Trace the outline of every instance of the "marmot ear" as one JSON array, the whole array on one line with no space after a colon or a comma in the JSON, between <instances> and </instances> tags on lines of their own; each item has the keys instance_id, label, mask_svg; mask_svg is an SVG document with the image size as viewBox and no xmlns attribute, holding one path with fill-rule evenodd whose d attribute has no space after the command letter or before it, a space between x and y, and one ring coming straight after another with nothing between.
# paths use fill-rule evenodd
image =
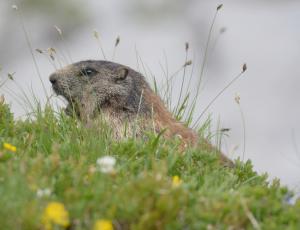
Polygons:
<instances>
[{"instance_id":1,"label":"marmot ear","mask_svg":"<svg viewBox=\"0 0 300 230\"><path fill-rule=\"evenodd\" d=\"M129 71L127 68L121 67L123 68L119 68L117 71L117 75L115 77L116 80L125 80L127 78Z\"/></svg>"}]
</instances>

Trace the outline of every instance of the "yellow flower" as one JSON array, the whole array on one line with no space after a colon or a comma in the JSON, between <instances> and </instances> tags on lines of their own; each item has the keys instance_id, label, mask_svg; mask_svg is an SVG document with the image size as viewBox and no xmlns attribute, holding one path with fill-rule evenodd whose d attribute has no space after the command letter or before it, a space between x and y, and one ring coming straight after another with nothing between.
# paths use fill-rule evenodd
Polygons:
<instances>
[{"instance_id":1,"label":"yellow flower","mask_svg":"<svg viewBox=\"0 0 300 230\"><path fill-rule=\"evenodd\" d=\"M16 152L17 148L14 146L8 143L4 143L3 145L4 149L14 152Z\"/></svg>"},{"instance_id":2,"label":"yellow flower","mask_svg":"<svg viewBox=\"0 0 300 230\"><path fill-rule=\"evenodd\" d=\"M112 222L108 220L104 219L99 219L101 220L97 220L94 226L93 230L112 230L114 229L113 226Z\"/></svg>"},{"instance_id":3,"label":"yellow flower","mask_svg":"<svg viewBox=\"0 0 300 230\"><path fill-rule=\"evenodd\" d=\"M172 181L172 185L173 187L177 187L181 185L182 183L182 181L179 176L175 175L177 176L173 176Z\"/></svg>"},{"instance_id":4,"label":"yellow flower","mask_svg":"<svg viewBox=\"0 0 300 230\"><path fill-rule=\"evenodd\" d=\"M47 230L51 230L53 229L53 225L58 225L63 227L66 228L70 225L69 215L63 204L58 202L50 202L45 209L42 218L42 222L44 225L44 229Z\"/></svg>"}]
</instances>

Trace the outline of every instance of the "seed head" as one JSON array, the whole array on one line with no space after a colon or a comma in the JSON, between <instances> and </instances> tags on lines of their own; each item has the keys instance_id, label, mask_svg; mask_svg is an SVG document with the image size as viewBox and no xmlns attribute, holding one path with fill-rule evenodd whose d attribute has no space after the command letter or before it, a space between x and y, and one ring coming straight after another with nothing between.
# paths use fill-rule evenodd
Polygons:
<instances>
[{"instance_id":1,"label":"seed head","mask_svg":"<svg viewBox=\"0 0 300 230\"><path fill-rule=\"evenodd\" d=\"M120 41L120 37L119 35L116 39L115 43L115 47L117 47L119 45Z\"/></svg>"},{"instance_id":2,"label":"seed head","mask_svg":"<svg viewBox=\"0 0 300 230\"><path fill-rule=\"evenodd\" d=\"M12 9L17 11L18 10L18 6L16 5L12 5Z\"/></svg>"},{"instance_id":3,"label":"seed head","mask_svg":"<svg viewBox=\"0 0 300 230\"><path fill-rule=\"evenodd\" d=\"M240 102L240 95L237 93L236 93L235 97L235 101L239 106Z\"/></svg>"},{"instance_id":4,"label":"seed head","mask_svg":"<svg viewBox=\"0 0 300 230\"><path fill-rule=\"evenodd\" d=\"M97 30L94 30L93 32L93 36L97 39L99 39L99 34Z\"/></svg>"},{"instance_id":5,"label":"seed head","mask_svg":"<svg viewBox=\"0 0 300 230\"><path fill-rule=\"evenodd\" d=\"M224 132L229 132L230 130L230 128L223 128L219 131Z\"/></svg>"},{"instance_id":6,"label":"seed head","mask_svg":"<svg viewBox=\"0 0 300 230\"><path fill-rule=\"evenodd\" d=\"M223 4L221 4L217 6L217 11L219 11L223 6Z\"/></svg>"},{"instance_id":7,"label":"seed head","mask_svg":"<svg viewBox=\"0 0 300 230\"><path fill-rule=\"evenodd\" d=\"M0 98L0 103L2 106L5 102L5 100L4 95L1 95Z\"/></svg>"},{"instance_id":8,"label":"seed head","mask_svg":"<svg viewBox=\"0 0 300 230\"><path fill-rule=\"evenodd\" d=\"M35 48L36 52L37 52L41 54L44 52L42 50L37 48L36 50Z\"/></svg>"},{"instance_id":9,"label":"seed head","mask_svg":"<svg viewBox=\"0 0 300 230\"><path fill-rule=\"evenodd\" d=\"M219 34L222 34L226 32L227 30L227 28L226 27L222 27L219 32L221 33Z\"/></svg>"},{"instance_id":10,"label":"seed head","mask_svg":"<svg viewBox=\"0 0 300 230\"><path fill-rule=\"evenodd\" d=\"M11 73L9 73L7 74L9 79L13 81L14 79L15 72Z\"/></svg>"},{"instance_id":11,"label":"seed head","mask_svg":"<svg viewBox=\"0 0 300 230\"><path fill-rule=\"evenodd\" d=\"M55 59L54 54L56 54L56 50L53 48L51 47L47 49L47 51L49 55L53 62Z\"/></svg>"},{"instance_id":12,"label":"seed head","mask_svg":"<svg viewBox=\"0 0 300 230\"><path fill-rule=\"evenodd\" d=\"M192 60L187 60L189 61L186 61L183 67L184 67L188 66L192 64Z\"/></svg>"},{"instance_id":13,"label":"seed head","mask_svg":"<svg viewBox=\"0 0 300 230\"><path fill-rule=\"evenodd\" d=\"M187 41L185 44L185 50L188 51L189 49L189 43Z\"/></svg>"},{"instance_id":14,"label":"seed head","mask_svg":"<svg viewBox=\"0 0 300 230\"><path fill-rule=\"evenodd\" d=\"M50 47L50 48L47 49L48 53L52 53L56 54L56 52L55 48Z\"/></svg>"},{"instance_id":15,"label":"seed head","mask_svg":"<svg viewBox=\"0 0 300 230\"><path fill-rule=\"evenodd\" d=\"M62 35L62 31L59 27L55 25L54 27L59 34L60 35Z\"/></svg>"},{"instance_id":16,"label":"seed head","mask_svg":"<svg viewBox=\"0 0 300 230\"><path fill-rule=\"evenodd\" d=\"M244 73L247 69L247 64L245 62L243 65L242 72Z\"/></svg>"}]
</instances>

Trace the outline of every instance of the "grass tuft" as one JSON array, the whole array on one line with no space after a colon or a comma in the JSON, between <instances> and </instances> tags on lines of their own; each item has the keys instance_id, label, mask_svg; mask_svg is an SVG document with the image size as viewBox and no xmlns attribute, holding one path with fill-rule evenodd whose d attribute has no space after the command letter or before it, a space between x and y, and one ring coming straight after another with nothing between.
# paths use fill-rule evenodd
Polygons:
<instances>
[{"instance_id":1,"label":"grass tuft","mask_svg":"<svg viewBox=\"0 0 300 230\"><path fill-rule=\"evenodd\" d=\"M257 175L250 161L243 163L237 159L235 168L227 168L221 165L216 154L206 149L187 149L183 155L178 151L179 140L164 140L160 135L148 134L146 140L130 139L117 142L109 135L110 131L108 126L88 128L76 120L56 112L49 105L44 109L36 109L33 117L21 121L15 120L8 105L3 101L0 105L0 176L0 221L2 229L44 229L46 223L54 229L63 229L63 223L67 223L71 229L91 229L98 224L104 223L115 229L280 229L300 229L300 201L293 205L286 204L285 199L290 193L285 187L281 187L278 181L267 183L267 175ZM103 165L104 159L112 159L113 174L98 168L101 161ZM4 142L16 147L16 153L3 147ZM60 210L54 217L48 207L56 207ZM206 132L205 127L199 131L202 136ZM45 223L45 213L50 217Z\"/></svg>"}]
</instances>

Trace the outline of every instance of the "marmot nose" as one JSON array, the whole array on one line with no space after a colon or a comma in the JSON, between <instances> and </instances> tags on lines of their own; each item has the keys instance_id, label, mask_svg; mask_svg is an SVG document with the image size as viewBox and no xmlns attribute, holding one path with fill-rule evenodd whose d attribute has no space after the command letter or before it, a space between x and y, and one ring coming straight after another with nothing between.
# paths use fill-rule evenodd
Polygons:
<instances>
[{"instance_id":1,"label":"marmot nose","mask_svg":"<svg viewBox=\"0 0 300 230\"><path fill-rule=\"evenodd\" d=\"M52 74L49 78L50 82L54 85L57 81L57 75L56 74Z\"/></svg>"}]
</instances>

